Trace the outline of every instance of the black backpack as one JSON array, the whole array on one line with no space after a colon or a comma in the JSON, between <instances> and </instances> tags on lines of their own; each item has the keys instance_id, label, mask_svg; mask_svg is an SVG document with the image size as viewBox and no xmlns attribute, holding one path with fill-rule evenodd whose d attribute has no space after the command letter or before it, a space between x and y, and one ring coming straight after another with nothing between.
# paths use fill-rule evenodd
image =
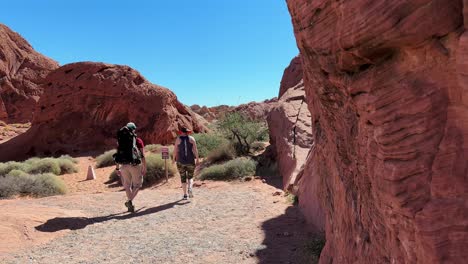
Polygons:
<instances>
[{"instance_id":1,"label":"black backpack","mask_svg":"<svg viewBox=\"0 0 468 264\"><path fill-rule=\"evenodd\" d=\"M137 165L141 163L141 155L139 150L136 145L136 134L127 127L123 126L117 133L117 137L118 145L117 152L113 156L115 162L119 164L128 164Z\"/></svg>"}]
</instances>

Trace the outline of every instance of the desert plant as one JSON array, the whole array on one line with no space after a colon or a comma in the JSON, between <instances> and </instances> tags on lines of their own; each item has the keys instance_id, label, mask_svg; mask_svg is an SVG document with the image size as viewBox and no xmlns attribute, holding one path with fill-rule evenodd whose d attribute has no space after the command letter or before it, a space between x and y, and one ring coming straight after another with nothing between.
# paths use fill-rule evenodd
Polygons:
<instances>
[{"instance_id":1,"label":"desert plant","mask_svg":"<svg viewBox=\"0 0 468 264\"><path fill-rule=\"evenodd\" d=\"M16 170L16 169L11 171L5 176L14 176L19 177L24 176L28 176L29 174L21 170Z\"/></svg>"},{"instance_id":2,"label":"desert plant","mask_svg":"<svg viewBox=\"0 0 468 264\"><path fill-rule=\"evenodd\" d=\"M51 158L45 158L34 162L30 164L30 167L28 168L26 172L30 174L35 174L52 173L56 175L60 175L61 171L59 163L57 159Z\"/></svg>"},{"instance_id":3,"label":"desert plant","mask_svg":"<svg viewBox=\"0 0 468 264\"><path fill-rule=\"evenodd\" d=\"M115 149L104 152L103 154L102 154L96 157L96 168L101 168L115 165L115 162L113 156L116 152L116 150Z\"/></svg>"},{"instance_id":4,"label":"desert plant","mask_svg":"<svg viewBox=\"0 0 468 264\"><path fill-rule=\"evenodd\" d=\"M202 134L195 134L194 137L197 143L197 147L198 151L200 157L206 157L210 154L209 153L221 146L224 145L228 144L228 140L226 138L219 134L215 133L206 133Z\"/></svg>"},{"instance_id":5,"label":"desert plant","mask_svg":"<svg viewBox=\"0 0 468 264\"><path fill-rule=\"evenodd\" d=\"M228 180L239 179L245 176L250 176L255 174L256 166L256 162L249 158L244 157L240 157L222 164L214 165L206 168L201 171L199 176L201 179L222 180Z\"/></svg>"},{"instance_id":6,"label":"desert plant","mask_svg":"<svg viewBox=\"0 0 468 264\"><path fill-rule=\"evenodd\" d=\"M228 139L235 145L237 150L240 155L245 155L249 154L251 148L251 144L256 141L265 141L268 137L268 129L265 123L260 121L251 120L246 116L237 112L225 114L225 117L221 120L219 124L219 128Z\"/></svg>"},{"instance_id":7,"label":"desert plant","mask_svg":"<svg viewBox=\"0 0 468 264\"><path fill-rule=\"evenodd\" d=\"M62 155L58 158L61 159L65 159L69 160L75 164L78 164L78 160L74 158L69 155Z\"/></svg>"},{"instance_id":8,"label":"desert plant","mask_svg":"<svg viewBox=\"0 0 468 264\"><path fill-rule=\"evenodd\" d=\"M0 163L0 176L4 176L8 174L10 171L15 170L25 171L25 172L29 170L30 165L26 163L23 163L12 161L4 163Z\"/></svg>"},{"instance_id":9,"label":"desert plant","mask_svg":"<svg viewBox=\"0 0 468 264\"><path fill-rule=\"evenodd\" d=\"M5 198L10 197L16 195L30 195L39 197L63 194L66 192L66 187L64 183L61 179L54 175L49 173L45 174L35 175L22 174L17 171L13 171L4 177L0 177L0 197Z\"/></svg>"},{"instance_id":10,"label":"desert plant","mask_svg":"<svg viewBox=\"0 0 468 264\"><path fill-rule=\"evenodd\" d=\"M227 143L229 144L222 145L212 151L208 154L207 159L210 163L215 163L232 160L236 157L236 151L232 144Z\"/></svg>"},{"instance_id":11,"label":"desert plant","mask_svg":"<svg viewBox=\"0 0 468 264\"><path fill-rule=\"evenodd\" d=\"M64 158L66 157L61 157L56 159L57 163L58 162L60 169L60 175L74 173L78 172L78 170L74 161L74 159Z\"/></svg>"}]
</instances>

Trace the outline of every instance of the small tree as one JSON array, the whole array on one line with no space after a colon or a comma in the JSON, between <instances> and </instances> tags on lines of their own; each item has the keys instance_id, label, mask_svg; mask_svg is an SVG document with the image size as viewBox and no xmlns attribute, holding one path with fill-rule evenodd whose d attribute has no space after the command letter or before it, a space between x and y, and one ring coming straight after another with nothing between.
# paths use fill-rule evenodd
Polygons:
<instances>
[{"instance_id":1,"label":"small tree","mask_svg":"<svg viewBox=\"0 0 468 264\"><path fill-rule=\"evenodd\" d=\"M265 123L257 121L254 121L243 115L237 112L226 114L224 118L219 122L219 128L223 133L230 141L234 143L239 154L244 155L249 154L252 143L259 140L265 140L268 136L268 130Z\"/></svg>"}]
</instances>

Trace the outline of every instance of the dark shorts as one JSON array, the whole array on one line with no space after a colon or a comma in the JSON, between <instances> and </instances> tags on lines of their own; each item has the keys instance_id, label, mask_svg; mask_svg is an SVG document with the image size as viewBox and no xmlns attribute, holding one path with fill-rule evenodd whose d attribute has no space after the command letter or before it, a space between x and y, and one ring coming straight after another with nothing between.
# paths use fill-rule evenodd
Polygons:
<instances>
[{"instance_id":1,"label":"dark shorts","mask_svg":"<svg viewBox=\"0 0 468 264\"><path fill-rule=\"evenodd\" d=\"M188 180L186 179L192 179L194 175L195 167L195 165L193 164L185 164L177 163L177 167L181 178L181 182L184 183Z\"/></svg>"}]
</instances>

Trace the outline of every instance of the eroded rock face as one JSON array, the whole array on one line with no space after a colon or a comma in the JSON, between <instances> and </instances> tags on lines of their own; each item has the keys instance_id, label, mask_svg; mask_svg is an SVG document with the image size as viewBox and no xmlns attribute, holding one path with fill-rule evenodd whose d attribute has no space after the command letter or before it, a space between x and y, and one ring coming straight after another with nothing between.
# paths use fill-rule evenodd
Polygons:
<instances>
[{"instance_id":1,"label":"eroded rock face","mask_svg":"<svg viewBox=\"0 0 468 264\"><path fill-rule=\"evenodd\" d=\"M257 120L265 120L272 108L274 104L277 100L277 98L273 98L260 102L251 102L237 106L219 105L220 106L211 107L195 105L190 106L191 110L198 114L210 122L221 119L228 113L233 112L238 112L243 114L252 119Z\"/></svg>"},{"instance_id":2,"label":"eroded rock face","mask_svg":"<svg viewBox=\"0 0 468 264\"><path fill-rule=\"evenodd\" d=\"M28 122L32 120L33 112L40 97L43 92L41 85L48 73L59 67L58 63L50 59L35 51L27 41L4 25L0 23L0 120L8 122Z\"/></svg>"},{"instance_id":3,"label":"eroded rock face","mask_svg":"<svg viewBox=\"0 0 468 264\"><path fill-rule=\"evenodd\" d=\"M302 66L300 56L296 56L290 63L290 64L284 71L281 82L280 87L279 96L277 97L281 98L284 93L290 88L295 86L303 79Z\"/></svg>"},{"instance_id":4,"label":"eroded rock face","mask_svg":"<svg viewBox=\"0 0 468 264\"><path fill-rule=\"evenodd\" d=\"M128 122L133 121L137 126L137 133L147 143L172 143L180 126L187 126L197 132L202 132L206 129L198 122L197 118L191 110L179 102L174 93L163 87L152 84L145 79L136 71L126 66L86 62L65 65L49 74L46 80L45 92L42 96L36 109L36 114L29 131L1 145L0 150L11 149L8 153L0 154L0 160L18 159L28 156L42 154L49 154L71 153L116 147L115 135L117 130Z\"/></svg>"},{"instance_id":5,"label":"eroded rock face","mask_svg":"<svg viewBox=\"0 0 468 264\"><path fill-rule=\"evenodd\" d=\"M283 178L283 188L299 196L299 205L309 223L313 226L315 230L324 230L324 215L319 203L318 193L316 189L318 185L318 177L302 177L305 169L310 169L305 166L311 148L313 144L311 115L307 105L304 86L302 78L302 67L296 64L300 63L299 57L295 57L284 71L283 80L297 80L297 82L289 87L285 89L285 84L289 82L282 81L280 90L281 96L270 112L267 119L269 128L270 138L270 142L274 152L276 161L280 172ZM300 73L291 69L300 69ZM308 186L308 188L298 188L303 186Z\"/></svg>"},{"instance_id":6,"label":"eroded rock face","mask_svg":"<svg viewBox=\"0 0 468 264\"><path fill-rule=\"evenodd\" d=\"M298 46L301 52L307 101L312 117L314 145L309 156L308 169L302 177L319 177L319 194L326 216L326 230L327 242L321 257L321 263L464 263L468 257L468 146L467 54L468 44L462 11L465 6L465 21L468 21L468 1L421 0L395 1L322 1L288 0ZM303 185L300 190L312 187Z\"/></svg>"}]
</instances>

